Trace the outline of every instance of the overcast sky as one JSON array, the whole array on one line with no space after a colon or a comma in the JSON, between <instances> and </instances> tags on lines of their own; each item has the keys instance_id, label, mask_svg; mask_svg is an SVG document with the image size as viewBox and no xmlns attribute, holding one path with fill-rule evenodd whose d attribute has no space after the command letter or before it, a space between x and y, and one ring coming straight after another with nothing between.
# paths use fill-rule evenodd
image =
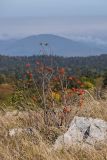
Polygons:
<instances>
[{"instance_id":1,"label":"overcast sky","mask_svg":"<svg viewBox=\"0 0 107 160\"><path fill-rule=\"evenodd\" d=\"M91 37L99 38L104 39L107 37L106 33L107 31L107 0L0 0L0 38L13 38L27 36L32 34L36 34L47 33L56 34L69 37L88 37L88 39Z\"/></svg>"},{"instance_id":2,"label":"overcast sky","mask_svg":"<svg viewBox=\"0 0 107 160\"><path fill-rule=\"evenodd\" d=\"M107 15L107 0L0 0L0 15L1 17L8 16L12 17L19 16L62 16L83 15Z\"/></svg>"}]
</instances>

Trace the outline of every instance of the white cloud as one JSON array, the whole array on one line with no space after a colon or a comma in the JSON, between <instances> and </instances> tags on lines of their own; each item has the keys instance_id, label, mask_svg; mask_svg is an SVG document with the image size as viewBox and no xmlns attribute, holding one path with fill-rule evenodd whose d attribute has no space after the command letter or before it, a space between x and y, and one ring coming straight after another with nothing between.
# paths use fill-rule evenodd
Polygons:
<instances>
[{"instance_id":1,"label":"white cloud","mask_svg":"<svg viewBox=\"0 0 107 160\"><path fill-rule=\"evenodd\" d=\"M31 18L32 17L20 18L1 18L0 21L0 37L4 37L5 32L8 36L7 38L16 38L25 37L31 35L37 34L48 33L60 35L65 36L70 38L71 37L79 40L90 41L96 41L96 43L104 44L105 43L105 39L107 39L107 17L77 17L73 16L75 17L54 17L48 18L50 17L45 18L41 17L37 17Z\"/></svg>"}]
</instances>

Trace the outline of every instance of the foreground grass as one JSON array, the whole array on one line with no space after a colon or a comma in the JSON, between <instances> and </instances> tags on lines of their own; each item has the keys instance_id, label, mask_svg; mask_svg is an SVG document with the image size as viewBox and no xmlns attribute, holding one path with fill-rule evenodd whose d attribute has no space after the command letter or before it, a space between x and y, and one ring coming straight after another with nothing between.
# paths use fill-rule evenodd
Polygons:
<instances>
[{"instance_id":1,"label":"foreground grass","mask_svg":"<svg viewBox=\"0 0 107 160\"><path fill-rule=\"evenodd\" d=\"M13 159L20 160L91 160L106 160L107 158L107 149L106 147L101 150L96 151L96 150L91 151L87 150L83 150L77 147L75 148L71 148L68 150L55 151L51 150L51 146L50 146L46 144L43 141L35 142L38 141L33 138L26 135L24 135L20 137L17 137L5 139L4 140L0 146L0 159L3 160L15 160Z\"/></svg>"},{"instance_id":2,"label":"foreground grass","mask_svg":"<svg viewBox=\"0 0 107 160\"><path fill-rule=\"evenodd\" d=\"M100 150L85 150L78 148L80 147L73 148L73 147L68 150L54 151L52 150L52 146L51 146L47 144L39 137L38 138L36 137L29 136L25 134L23 134L23 135L10 138L3 138L0 143L0 159L3 160L41 160L91 160L106 160L107 158L107 146L106 146Z\"/></svg>"},{"instance_id":3,"label":"foreground grass","mask_svg":"<svg viewBox=\"0 0 107 160\"><path fill-rule=\"evenodd\" d=\"M96 148L92 150L88 150L80 148L79 146L75 147L72 147L67 150L65 149L60 150L62 151L54 151L53 149L53 145L57 137L62 134L67 130L67 128L63 126L58 128L59 127L53 126L51 125L47 127L44 123L43 116L43 111L44 110L40 109L37 111L30 111L32 110L21 112L16 111L8 112L10 111L1 112L0 115L0 160L107 160L107 146L96 146ZM71 121L75 115L82 116L84 116L103 119L107 121L107 102L102 101L98 102L90 100L84 102L84 106L81 109L74 106L72 109L72 111L68 117L68 121ZM16 128L25 128L27 127L31 127L35 128L37 131L36 135L24 133L16 135L12 137L11 138L8 134L9 129Z\"/></svg>"}]
</instances>

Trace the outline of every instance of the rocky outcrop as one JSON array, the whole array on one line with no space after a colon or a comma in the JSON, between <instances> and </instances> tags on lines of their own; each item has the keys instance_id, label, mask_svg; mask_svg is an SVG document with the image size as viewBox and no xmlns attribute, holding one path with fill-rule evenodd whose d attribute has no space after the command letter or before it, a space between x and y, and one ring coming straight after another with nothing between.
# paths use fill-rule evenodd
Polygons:
<instances>
[{"instance_id":1,"label":"rocky outcrop","mask_svg":"<svg viewBox=\"0 0 107 160\"><path fill-rule=\"evenodd\" d=\"M107 143L107 122L103 121L105 120L89 118L84 117L80 117L76 116L71 123L69 128L67 132L63 135L58 138L55 143L54 148L57 149L61 149L63 147L69 147L73 145L79 145L87 147L93 147L97 144L103 143L103 144Z\"/></svg>"}]
</instances>

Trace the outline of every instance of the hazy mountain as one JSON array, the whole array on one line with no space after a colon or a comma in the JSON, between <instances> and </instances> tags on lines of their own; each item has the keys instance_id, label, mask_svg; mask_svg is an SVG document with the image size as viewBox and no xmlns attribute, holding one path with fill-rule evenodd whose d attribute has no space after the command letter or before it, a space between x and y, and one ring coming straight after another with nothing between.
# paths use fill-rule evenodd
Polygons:
<instances>
[{"instance_id":1,"label":"hazy mountain","mask_svg":"<svg viewBox=\"0 0 107 160\"><path fill-rule=\"evenodd\" d=\"M107 46L105 45L98 44L94 42L90 42L76 41L62 37L54 35L48 34L43 34L39 35L29 36L29 37L17 40L0 40L0 54L13 55L28 55L26 56L32 55L39 54L41 49L40 43L43 42L47 42L48 44L49 45L45 47L49 54L53 54L65 56L82 56L93 55L106 54L107 52Z\"/></svg>"}]
</instances>

